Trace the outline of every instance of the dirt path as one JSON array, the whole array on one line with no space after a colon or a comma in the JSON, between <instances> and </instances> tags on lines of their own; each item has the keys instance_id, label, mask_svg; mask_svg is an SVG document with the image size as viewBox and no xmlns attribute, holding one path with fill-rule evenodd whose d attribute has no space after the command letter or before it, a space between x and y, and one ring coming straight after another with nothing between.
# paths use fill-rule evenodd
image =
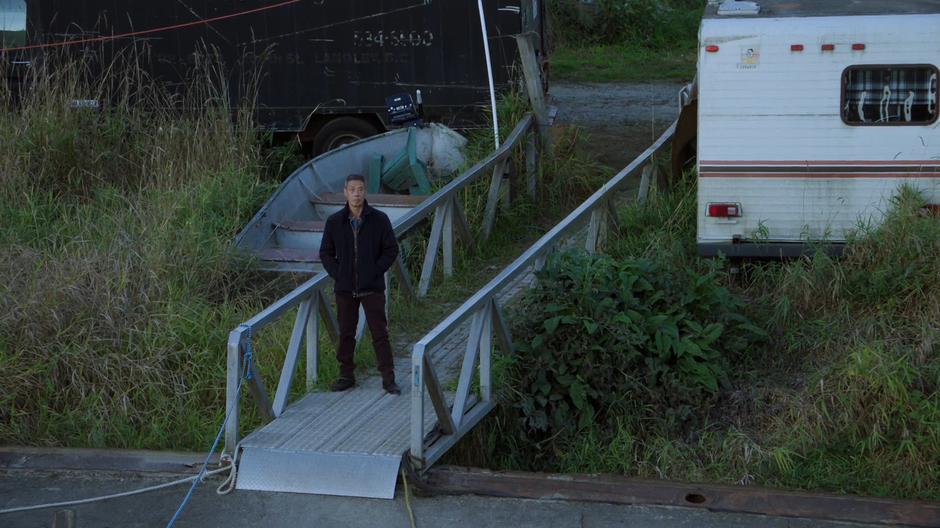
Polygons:
<instances>
[{"instance_id":1,"label":"dirt path","mask_svg":"<svg viewBox=\"0 0 940 528\"><path fill-rule=\"evenodd\" d=\"M678 93L684 84L677 83L622 84L597 83L554 83L550 90L552 102L558 109L556 124L581 126L589 136L589 145L600 161L617 169L622 168L650 145L669 124L678 117Z\"/></svg>"}]
</instances>

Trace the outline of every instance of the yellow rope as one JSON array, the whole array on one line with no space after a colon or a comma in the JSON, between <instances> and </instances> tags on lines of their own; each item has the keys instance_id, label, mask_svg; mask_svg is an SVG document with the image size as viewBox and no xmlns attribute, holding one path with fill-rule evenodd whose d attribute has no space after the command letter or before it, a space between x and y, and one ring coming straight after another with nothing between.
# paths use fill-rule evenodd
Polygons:
<instances>
[{"instance_id":1,"label":"yellow rope","mask_svg":"<svg viewBox=\"0 0 940 528\"><path fill-rule=\"evenodd\" d=\"M416 524L413 510L411 505L410 496L410 489L407 478L404 468L400 470L403 481L403 483L405 498L405 502L406 508L409 518L411 528L416 528Z\"/></svg>"}]
</instances>

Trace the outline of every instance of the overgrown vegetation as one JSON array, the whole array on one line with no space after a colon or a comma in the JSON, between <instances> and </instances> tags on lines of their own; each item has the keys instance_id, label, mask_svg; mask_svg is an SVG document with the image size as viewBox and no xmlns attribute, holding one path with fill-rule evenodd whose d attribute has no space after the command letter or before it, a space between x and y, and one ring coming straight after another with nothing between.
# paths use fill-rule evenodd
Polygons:
<instances>
[{"instance_id":1,"label":"overgrown vegetation","mask_svg":"<svg viewBox=\"0 0 940 528\"><path fill-rule=\"evenodd\" d=\"M0 275L0 366L6 374L0 382L0 443L19 445L205 450L221 422L224 408L225 346L228 332L287 291L298 280L254 272L230 253L230 240L299 161L292 146L267 148L244 111L233 122L224 66L210 58L193 71L182 94L172 95L138 69L132 58L114 64L105 77L89 76L90 64L63 59L34 74L33 87L15 107L6 85L0 83ZM553 202L550 208L522 199L499 225L491 243L473 248L458 247L457 276L423 303L397 299L391 308L396 334L425 331L447 307L441 300L465 294L487 278L566 208L605 179L606 172L577 154L579 139L574 131L556 138L556 158L544 161L539 178L551 184L540 197ZM289 316L253 338L258 365L269 386L277 378L293 320ZM525 101L511 93L500 105L503 138L525 110ZM472 224L478 227L485 182L462 195ZM492 149L492 134L482 130L472 138L468 157L479 159ZM337 375L326 336L320 370L321 388ZM101 109L70 108L69 101L95 98L109 103ZM356 357L361 368L375 363L366 344ZM251 403L247 402L246 428L256 423ZM250 99L239 106L250 109Z\"/></svg>"},{"instance_id":2,"label":"overgrown vegetation","mask_svg":"<svg viewBox=\"0 0 940 528\"><path fill-rule=\"evenodd\" d=\"M222 411L224 363L222 347L228 330L274 292L273 284L242 267L232 266L227 242L272 191L273 183L263 180L265 162L258 139L244 116L233 124L222 72L210 63L193 73L192 83L177 101L127 61L116 64L112 74L91 81L89 63L49 58L46 70L35 70L32 87L13 110L8 92L0 94L0 217L0 276L0 365L7 374L0 383L0 441L8 444L186 448L204 445ZM100 110L70 107L69 101L94 98L110 102ZM174 110L188 107L203 107L200 111Z\"/></svg>"},{"instance_id":3,"label":"overgrown vegetation","mask_svg":"<svg viewBox=\"0 0 940 528\"><path fill-rule=\"evenodd\" d=\"M642 477L749 484L911 498L940 498L940 340L938 291L940 274L940 222L922 212L923 197L903 187L882 226L860 230L840 259L823 255L783 262L746 262L733 274L728 263L695 257L695 178L689 178L675 190L654 195L646 207L624 207L617 236L608 247L609 257L564 255L544 274L515 331L519 354L499 359L505 384L502 408L461 443L449 462L509 469L615 473ZM664 347L667 334L708 368L677 369L678 347ZM622 316L631 302L641 306L627 317ZM679 390L665 390L664 379L675 382ZM636 295L637 283L651 286ZM661 375L670 370L677 373L673 380Z\"/></svg>"},{"instance_id":4,"label":"overgrown vegetation","mask_svg":"<svg viewBox=\"0 0 940 528\"><path fill-rule=\"evenodd\" d=\"M588 4L575 0L551 0L548 4L552 30L557 46L551 57L553 77L560 80L590 82L669 80L689 80L694 76L698 28L705 2L701 0L601 0Z\"/></svg>"}]
</instances>

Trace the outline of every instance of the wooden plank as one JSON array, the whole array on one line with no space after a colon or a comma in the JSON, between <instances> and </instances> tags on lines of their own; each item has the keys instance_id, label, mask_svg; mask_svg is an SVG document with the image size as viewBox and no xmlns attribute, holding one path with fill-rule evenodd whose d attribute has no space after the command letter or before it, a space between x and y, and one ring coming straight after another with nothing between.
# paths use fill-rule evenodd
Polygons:
<instances>
[{"instance_id":1,"label":"wooden plank","mask_svg":"<svg viewBox=\"0 0 940 528\"><path fill-rule=\"evenodd\" d=\"M454 229L453 200L448 200L444 206L444 224L442 232L442 249L443 271L445 277L449 278L453 276L454 270L454 240L455 236Z\"/></svg>"},{"instance_id":2,"label":"wooden plank","mask_svg":"<svg viewBox=\"0 0 940 528\"><path fill-rule=\"evenodd\" d=\"M274 223L274 227L278 229L282 229L294 231L313 232L322 232L325 227L325 221L282 221Z\"/></svg>"},{"instance_id":3,"label":"wooden plank","mask_svg":"<svg viewBox=\"0 0 940 528\"><path fill-rule=\"evenodd\" d=\"M547 107L544 100L542 76L532 39L532 34L526 33L515 36L520 56L527 94L535 117L543 151L550 154L553 149L549 127L549 120Z\"/></svg>"},{"instance_id":4,"label":"wooden plank","mask_svg":"<svg viewBox=\"0 0 940 528\"><path fill-rule=\"evenodd\" d=\"M510 211L513 198L514 188L514 183L516 180L516 167L512 157L508 157L506 161L504 172L504 178L501 187L500 201L501 207L504 213L508 213Z\"/></svg>"},{"instance_id":5,"label":"wooden plank","mask_svg":"<svg viewBox=\"0 0 940 528\"><path fill-rule=\"evenodd\" d=\"M413 207L419 204L427 198L427 195L393 194L374 194L370 193L365 197L370 206L387 207ZM346 205L346 199L343 193L322 193L315 199L311 200L312 203L316 203L334 205Z\"/></svg>"},{"instance_id":6,"label":"wooden plank","mask_svg":"<svg viewBox=\"0 0 940 528\"><path fill-rule=\"evenodd\" d=\"M528 197L533 200L536 199L538 170L539 161L535 135L531 133L526 136L525 145L526 167L527 178L526 179L526 189Z\"/></svg>"},{"instance_id":7,"label":"wooden plank","mask_svg":"<svg viewBox=\"0 0 940 528\"><path fill-rule=\"evenodd\" d=\"M644 204L646 201L649 193L652 167L648 164L643 167L640 184L637 196L637 204Z\"/></svg>"},{"instance_id":8,"label":"wooden plank","mask_svg":"<svg viewBox=\"0 0 940 528\"><path fill-rule=\"evenodd\" d=\"M590 219L585 241L585 250L589 253L595 253L597 248L597 239L600 227L600 222L598 210L594 209L591 213Z\"/></svg>"},{"instance_id":9,"label":"wooden plank","mask_svg":"<svg viewBox=\"0 0 940 528\"><path fill-rule=\"evenodd\" d=\"M484 212L484 219L483 232L484 240L489 238L495 223L498 202L500 189L503 181L503 175L505 168L505 162L500 162L495 165L492 173L490 186L487 197L487 201Z\"/></svg>"},{"instance_id":10,"label":"wooden plank","mask_svg":"<svg viewBox=\"0 0 940 528\"><path fill-rule=\"evenodd\" d=\"M650 505L695 508L718 512L742 513L832 521L872 524L899 525L928 528L940 526L940 503L787 491L754 487L731 486L634 479L610 475L560 475L520 472L496 472L485 470L443 467L429 470L424 480L417 483L425 490L445 494L468 494L541 500L545 499L596 502L631 505Z\"/></svg>"}]
</instances>

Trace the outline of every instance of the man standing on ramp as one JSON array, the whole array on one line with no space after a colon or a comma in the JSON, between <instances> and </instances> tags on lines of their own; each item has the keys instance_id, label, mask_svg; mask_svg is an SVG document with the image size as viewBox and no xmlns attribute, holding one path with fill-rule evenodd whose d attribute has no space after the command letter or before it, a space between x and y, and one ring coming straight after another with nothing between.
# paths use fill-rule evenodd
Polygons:
<instances>
[{"instance_id":1,"label":"man standing on ramp","mask_svg":"<svg viewBox=\"0 0 940 528\"><path fill-rule=\"evenodd\" d=\"M331 387L333 391L343 391L355 387L355 378L353 357L356 344L355 335L359 318L359 307L363 309L372 338L378 368L383 380L383 388L389 393L398 395L401 391L395 380L393 356L389 340L387 319L385 313L385 274L398 256L398 245L389 219L386 214L370 206L367 201L364 176L356 174L347 176L343 192L347 202L345 207L327 218L319 252L323 267L334 280L340 335L337 356L340 367L340 377Z\"/></svg>"}]
</instances>

